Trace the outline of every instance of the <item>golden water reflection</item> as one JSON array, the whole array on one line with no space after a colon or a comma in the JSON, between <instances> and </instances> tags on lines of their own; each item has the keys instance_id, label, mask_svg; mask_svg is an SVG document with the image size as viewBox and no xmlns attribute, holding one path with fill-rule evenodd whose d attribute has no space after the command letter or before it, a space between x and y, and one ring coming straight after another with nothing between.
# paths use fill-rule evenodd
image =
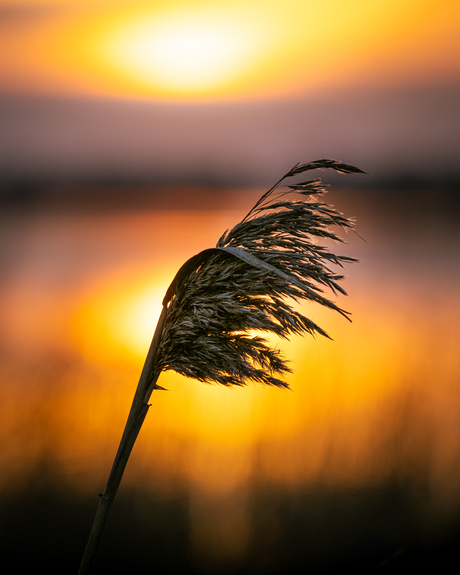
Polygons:
<instances>
[{"instance_id":1,"label":"golden water reflection","mask_svg":"<svg viewBox=\"0 0 460 575\"><path fill-rule=\"evenodd\" d=\"M425 273L425 260L416 261L415 253L392 252L391 244L375 243L380 223L373 221L368 244L351 235L346 253L359 256L363 261L348 268L346 286L351 296L340 304L353 312L353 323L312 305L307 311L335 340L299 338L279 344L292 362L291 391L252 386L236 390L207 386L169 372L162 374L160 384L169 390L156 392L121 487L134 487L165 496L185 487L190 497L191 542L202 553L243 554L249 541L251 488L261 482L296 489L319 484L344 488L377 484L393 477L425 482L430 494L430 509L452 510L460 507L460 397L457 341L459 336L456 269L447 271L460 237L450 235L450 246L444 245L444 259L431 259L432 278ZM11 243L19 259L9 266L2 285L1 308L6 328L2 333L1 416L0 488L6 493L22 490L46 460L56 480L84 493L99 492L107 478L167 285L182 261L216 241L222 231L239 218L238 210L218 211L158 211L100 215L49 214L21 216L9 232L21 234L23 244ZM439 270L445 270L441 298L437 297ZM214 527L203 519L213 514ZM441 252L434 246L432 256Z\"/></svg>"}]
</instances>

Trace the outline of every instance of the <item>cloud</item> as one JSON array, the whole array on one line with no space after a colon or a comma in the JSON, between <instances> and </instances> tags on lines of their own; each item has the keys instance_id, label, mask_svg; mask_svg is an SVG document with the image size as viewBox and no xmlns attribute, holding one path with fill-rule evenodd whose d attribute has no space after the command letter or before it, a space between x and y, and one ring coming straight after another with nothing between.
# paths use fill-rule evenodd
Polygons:
<instances>
[{"instance_id":1,"label":"cloud","mask_svg":"<svg viewBox=\"0 0 460 575\"><path fill-rule=\"evenodd\" d=\"M0 103L0 181L84 181L213 182L227 185L263 183L284 172L297 162L330 157L354 164L373 174L372 183L395 178L401 181L428 182L460 179L458 131L460 120L457 103L460 95L460 87L353 91L330 94L294 102L261 102L225 104L163 104L138 101L29 98L1 98Z\"/></svg>"}]
</instances>

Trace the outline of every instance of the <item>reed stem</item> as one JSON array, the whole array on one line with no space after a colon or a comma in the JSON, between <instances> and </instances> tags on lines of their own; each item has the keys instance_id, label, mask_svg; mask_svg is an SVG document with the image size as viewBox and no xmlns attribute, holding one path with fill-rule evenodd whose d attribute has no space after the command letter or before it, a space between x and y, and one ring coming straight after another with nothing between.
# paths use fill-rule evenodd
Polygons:
<instances>
[{"instance_id":1,"label":"reed stem","mask_svg":"<svg viewBox=\"0 0 460 575\"><path fill-rule=\"evenodd\" d=\"M163 307L144 365L125 427L114 461L104 492L100 496L100 500L79 570L78 575L86 575L91 571L103 533L108 514L115 497L130 455L149 408L148 402L152 392L156 387L156 383L159 374L152 378L152 374L156 374L155 365L156 353L159 345L168 308Z\"/></svg>"}]
</instances>

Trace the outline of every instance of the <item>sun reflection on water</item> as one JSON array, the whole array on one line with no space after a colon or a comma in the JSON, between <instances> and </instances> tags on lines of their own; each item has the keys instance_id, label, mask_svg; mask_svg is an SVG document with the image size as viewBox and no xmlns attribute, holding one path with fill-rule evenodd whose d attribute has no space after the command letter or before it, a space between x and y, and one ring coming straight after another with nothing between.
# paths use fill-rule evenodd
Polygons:
<instances>
[{"instance_id":1,"label":"sun reflection on water","mask_svg":"<svg viewBox=\"0 0 460 575\"><path fill-rule=\"evenodd\" d=\"M380 484L395 476L407 482L424 482L434 509L456 509L460 501L457 481L460 428L457 348L460 322L451 321L458 309L455 273L445 275L443 299L430 299L434 284L428 276L414 293L413 277L420 278L424 263L412 259L410 267L396 255L384 262L377 247L350 237L349 254L360 250L363 262L347 269L347 289L352 296L339 303L352 312L353 324L330 311L307 305L306 313L335 338L294 338L289 342L274 341L292 361L293 374L288 377L292 392L254 386L234 390L205 385L170 372L162 373L159 383L170 391L154 391L150 409L123 480L123 489L136 489L167 498L185 490L189 497L190 543L200 556L243 557L253 535L251 516L258 485L272 485L295 491L318 485L344 489ZM6 344L9 331L3 333L0 398L1 420L0 487L9 493L22 489L46 467L55 480L82 494L101 491L114 457L167 285L183 260L211 244L238 216L233 212L161 212L72 217L57 225L60 216L35 221L34 248L25 255L24 265L44 274L33 283L22 268L12 275L2 294L13 293L20 284L26 296L16 301L25 309L24 318L34 318L32 310L41 306L44 286L51 286L65 262L61 250L68 253L72 245L72 277L52 292L55 306L47 306L47 321L40 324L43 340L26 341L30 334L25 323L12 335L15 348L22 336L27 355L14 355ZM8 320L12 298L0 300L4 317ZM392 281L385 281L389 261ZM57 341L47 349L49 338ZM35 344L40 353L31 353Z\"/></svg>"},{"instance_id":2,"label":"sun reflection on water","mask_svg":"<svg viewBox=\"0 0 460 575\"><path fill-rule=\"evenodd\" d=\"M156 282L146 275L136 278L132 272L127 276L123 273L123 279L114 277L93 289L79 306L73 322L72 329L75 344L81 353L90 361L106 362L116 356L127 362L139 361L144 358L153 334L153 330L161 311L161 304L166 288Z\"/></svg>"}]
</instances>

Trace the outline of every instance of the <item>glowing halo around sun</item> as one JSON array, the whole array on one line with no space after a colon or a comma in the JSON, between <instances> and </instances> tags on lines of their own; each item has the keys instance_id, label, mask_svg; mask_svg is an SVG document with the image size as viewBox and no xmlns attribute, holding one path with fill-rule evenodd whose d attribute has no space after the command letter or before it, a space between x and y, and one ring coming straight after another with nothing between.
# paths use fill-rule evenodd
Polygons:
<instances>
[{"instance_id":1,"label":"glowing halo around sun","mask_svg":"<svg viewBox=\"0 0 460 575\"><path fill-rule=\"evenodd\" d=\"M138 18L111 26L100 45L106 61L118 74L122 74L126 80L169 98L213 94L229 89L250 71L255 64L262 49L263 42L255 33L253 28L230 16L225 18L220 14L192 13L194 14L172 12L160 15Z\"/></svg>"},{"instance_id":2,"label":"glowing halo around sun","mask_svg":"<svg viewBox=\"0 0 460 575\"><path fill-rule=\"evenodd\" d=\"M49 95L96 96L116 98L139 98L151 101L186 102L209 102L297 98L342 87L363 87L391 85L426 85L426 81L454 81L460 74L459 61L460 37L456 25L460 17L459 3L452 0L440 0L434 10L430 0L387 0L383 2L365 2L361 0L317 2L290 0L286 2L267 2L263 0L154 0L133 0L129 2L98 0L14 0L23 6L14 17L0 18L0 92ZM0 5L11 4L11 0L0 0Z\"/></svg>"}]
</instances>

